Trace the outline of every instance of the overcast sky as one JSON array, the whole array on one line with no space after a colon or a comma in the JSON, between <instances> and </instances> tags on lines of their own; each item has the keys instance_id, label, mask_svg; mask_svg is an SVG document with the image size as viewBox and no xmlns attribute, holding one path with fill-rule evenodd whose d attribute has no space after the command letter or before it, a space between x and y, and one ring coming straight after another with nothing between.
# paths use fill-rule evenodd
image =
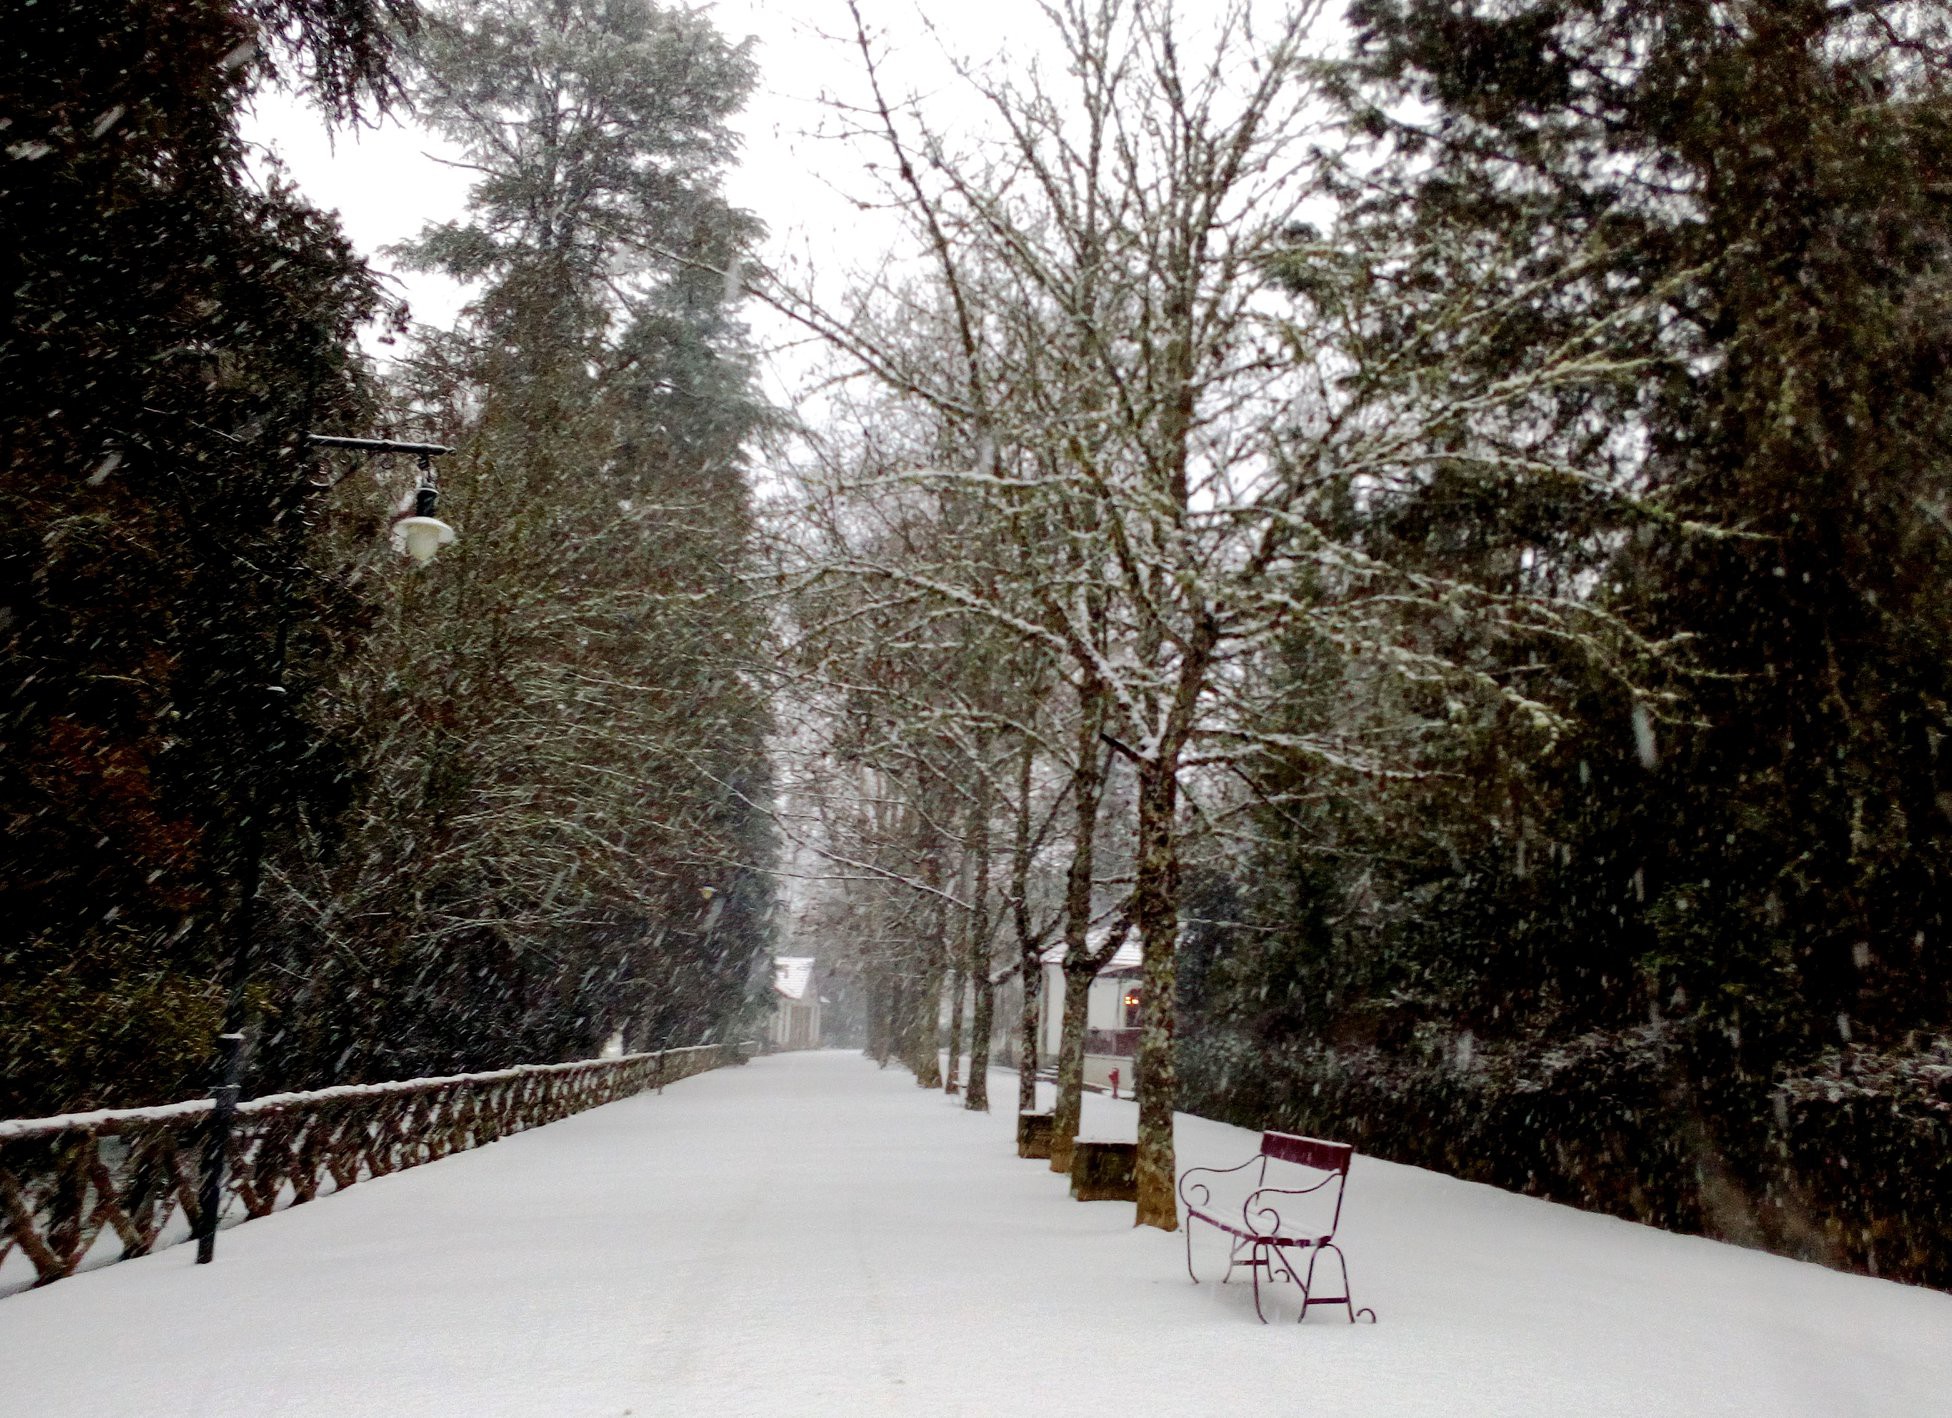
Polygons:
<instances>
[{"instance_id":1,"label":"overcast sky","mask_svg":"<svg viewBox=\"0 0 1952 1418\"><path fill-rule=\"evenodd\" d=\"M726 178L730 199L757 214L769 226L768 260L796 251L828 264L860 259L874 242L871 223L838 192L863 189L859 152L809 135L819 124L822 94L857 82L860 68L845 0L724 0L708 9L727 38L754 37L762 78L739 124L745 140L744 159ZM464 209L470 174L438 161L456 154L437 137L408 122L330 135L315 110L284 94L262 94L246 135L276 155L312 202L337 213L353 242L408 298L416 321L451 325L466 294L444 277L397 271L380 250ZM992 54L1006 42L1006 15L1025 18L1031 8L1017 0L987 7L950 0L863 0L863 11L897 48L902 81L929 86L947 79L924 20L964 54Z\"/></svg>"}]
</instances>

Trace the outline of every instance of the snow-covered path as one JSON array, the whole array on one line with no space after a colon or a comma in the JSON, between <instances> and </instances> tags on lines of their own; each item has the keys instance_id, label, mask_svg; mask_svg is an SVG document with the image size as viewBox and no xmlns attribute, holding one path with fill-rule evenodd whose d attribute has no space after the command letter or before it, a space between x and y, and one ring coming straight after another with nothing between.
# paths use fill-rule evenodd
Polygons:
<instances>
[{"instance_id":1,"label":"snow-covered path","mask_svg":"<svg viewBox=\"0 0 1952 1418\"><path fill-rule=\"evenodd\" d=\"M1130 1204L1071 1202L1061 1178L1013 1154L1010 1075L995 1076L998 1113L982 1118L848 1052L777 1056L691 1080L226 1232L215 1266L197 1270L187 1246L0 1300L0 1413L21 1418L348 1415L849 1415L1184 1414L1541 1415L1807 1415L1925 1418L1952 1413L1952 1298L1596 1217L1406 1168L1358 1158L1343 1225L1359 1302L1376 1306L1382 1322L1352 1327L1322 1309L1305 1326L1256 1324L1245 1286L1189 1285L1178 1236L1132 1229ZM1182 1118L1181 1163L1233 1163L1254 1149L1251 1133ZM1091 1098L1087 1133L1131 1136L1131 1105Z\"/></svg>"}]
</instances>

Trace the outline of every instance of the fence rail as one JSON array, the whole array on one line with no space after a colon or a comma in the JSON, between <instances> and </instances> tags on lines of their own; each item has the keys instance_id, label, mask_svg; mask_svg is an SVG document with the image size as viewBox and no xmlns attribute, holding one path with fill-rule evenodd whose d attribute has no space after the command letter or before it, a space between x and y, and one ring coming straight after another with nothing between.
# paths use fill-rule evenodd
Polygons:
<instances>
[{"instance_id":1,"label":"fence rail","mask_svg":"<svg viewBox=\"0 0 1952 1418\"><path fill-rule=\"evenodd\" d=\"M735 1045L710 1045L561 1064L519 1066L501 1071L268 1095L238 1104L220 1218L252 1219L385 1174L437 1159L741 1059ZM199 1161L213 1102L203 1099L145 1108L0 1122L0 1294L70 1276L80 1269L138 1256L189 1236L200 1219L197 1192Z\"/></svg>"}]
</instances>

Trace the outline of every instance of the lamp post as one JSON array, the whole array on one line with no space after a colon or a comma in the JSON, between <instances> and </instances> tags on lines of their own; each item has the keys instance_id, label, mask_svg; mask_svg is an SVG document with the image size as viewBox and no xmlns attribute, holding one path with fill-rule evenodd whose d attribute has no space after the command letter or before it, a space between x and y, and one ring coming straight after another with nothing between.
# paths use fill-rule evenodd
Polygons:
<instances>
[{"instance_id":1,"label":"lamp post","mask_svg":"<svg viewBox=\"0 0 1952 1418\"><path fill-rule=\"evenodd\" d=\"M267 831L260 772L253 775L228 976L224 1023L217 1040L213 1106L204 1143L198 1197L197 1264L213 1260L230 1140L239 1099L245 1040L246 991L250 977L259 891ZM420 474L412 512L397 518L391 529L394 545L424 567L442 547L457 539L454 529L434 515L438 497L432 459L453 451L447 445L316 434L307 435L311 447L374 454L402 454L416 457ZM290 619L287 600L282 596L275 640L273 680L263 688L273 703L286 693L282 680Z\"/></svg>"},{"instance_id":2,"label":"lamp post","mask_svg":"<svg viewBox=\"0 0 1952 1418\"><path fill-rule=\"evenodd\" d=\"M431 459L453 451L445 445L317 434L310 434L309 440L313 447L391 454L408 454L417 457L420 475L412 512L397 519L391 528L395 546L410 556L417 564L424 565L433 559L440 547L451 544L456 538L455 529L435 516L438 493Z\"/></svg>"}]
</instances>

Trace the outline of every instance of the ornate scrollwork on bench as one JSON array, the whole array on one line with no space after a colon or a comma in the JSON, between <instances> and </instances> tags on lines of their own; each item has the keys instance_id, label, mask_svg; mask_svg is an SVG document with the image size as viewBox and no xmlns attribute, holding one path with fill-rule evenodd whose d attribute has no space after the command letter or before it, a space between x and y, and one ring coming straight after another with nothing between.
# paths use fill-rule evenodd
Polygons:
<instances>
[{"instance_id":1,"label":"ornate scrollwork on bench","mask_svg":"<svg viewBox=\"0 0 1952 1418\"><path fill-rule=\"evenodd\" d=\"M1261 1299L1262 1279L1286 1278L1301 1289L1301 1320L1313 1305L1343 1304L1351 1321L1362 1315L1375 1322L1374 1310L1353 1306L1346 1259L1335 1239L1353 1149L1350 1145L1267 1131L1257 1154L1230 1168L1190 1168L1180 1179L1179 1195L1186 1212L1187 1265L1190 1276L1198 1283L1192 1260L1191 1223L1201 1221L1229 1236L1231 1244L1224 1284L1238 1268L1252 1272L1256 1313L1265 1322ZM1216 1202L1212 1181L1204 1180L1243 1174L1257 1167L1236 1216L1231 1206ZM1315 1294L1316 1264L1324 1252L1333 1252L1343 1274L1341 1295ZM1270 1161L1292 1169L1303 1186L1268 1186ZM1333 1196L1333 1210L1309 1206L1302 1198ZM1297 1268L1291 1255L1298 1250L1309 1253L1305 1274Z\"/></svg>"}]
</instances>

